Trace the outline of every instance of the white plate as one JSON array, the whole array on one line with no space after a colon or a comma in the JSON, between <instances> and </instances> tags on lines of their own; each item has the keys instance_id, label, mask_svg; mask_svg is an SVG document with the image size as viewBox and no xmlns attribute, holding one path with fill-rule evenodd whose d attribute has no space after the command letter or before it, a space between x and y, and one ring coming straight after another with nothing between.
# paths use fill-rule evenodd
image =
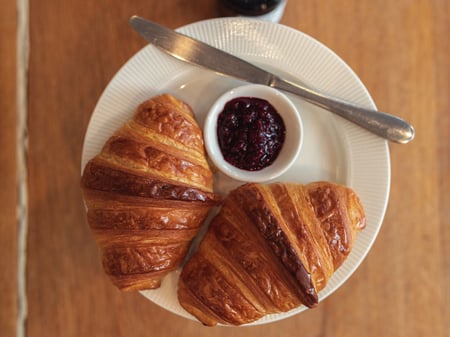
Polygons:
<instances>
[{"instance_id":1,"label":"white plate","mask_svg":"<svg viewBox=\"0 0 450 337\"><path fill-rule=\"evenodd\" d=\"M295 96L287 94L302 113L304 128L304 143L298 160L280 180L306 183L318 180L327 180L347 185L354 189L360 197L365 209L367 220L367 228L359 234L351 253L345 262L329 281L327 287L319 293L319 299L323 300L347 280L363 260L370 249L380 229L387 205L390 185L390 163L388 146L386 141L322 109L305 102ZM311 37L289 27L266 22L241 18L220 18L193 23L178 30L252 62L276 73L307 84L322 91L369 108L375 108L375 104L364 86L352 70L332 51ZM82 157L82 167L99 151L110 135L129 118L139 103L157 94L168 92L189 103L195 112L201 127L206 113L215 99L228 89L244 83L237 80L219 76L212 72L184 63L166 55L149 44L131 58L114 77L103 93L94 111L87 130ZM178 303L176 292L179 271L166 276L160 289L141 292L145 297L172 312L185 317L192 318ZM215 179L216 191L225 194L240 183L218 174ZM273 322L305 310L303 306L286 313L269 315L252 324Z\"/></svg>"}]
</instances>

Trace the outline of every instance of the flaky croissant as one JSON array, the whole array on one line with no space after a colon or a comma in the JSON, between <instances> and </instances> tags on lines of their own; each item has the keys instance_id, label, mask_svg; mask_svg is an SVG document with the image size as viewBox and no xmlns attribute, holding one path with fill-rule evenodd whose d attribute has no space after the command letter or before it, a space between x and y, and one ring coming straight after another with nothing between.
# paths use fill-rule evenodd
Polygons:
<instances>
[{"instance_id":1,"label":"flaky croissant","mask_svg":"<svg viewBox=\"0 0 450 337\"><path fill-rule=\"evenodd\" d=\"M198 231L211 207L220 202L220 197L213 193L213 182L212 173L205 157L202 133L189 106L185 103L168 94L163 94L141 104L132 118L108 140L99 154L89 161L84 170L81 183L87 210L87 218L102 253L103 268L117 287L123 290L137 290L157 288L165 275L179 266L186 254L191 241Z\"/></svg>"},{"instance_id":2,"label":"flaky croissant","mask_svg":"<svg viewBox=\"0 0 450 337\"><path fill-rule=\"evenodd\" d=\"M324 288L328 280L349 254L358 231L365 227L365 215L358 197L350 188L328 182L319 182L306 185L286 183L278 183L267 185L251 183L237 188L228 195L220 212L211 222L210 226L197 251L185 265L180 275L178 287L178 297L181 305L204 324L212 326L218 323L236 325L250 323L268 314L285 312L302 304L312 308L318 301L318 292Z\"/></svg>"}]
</instances>

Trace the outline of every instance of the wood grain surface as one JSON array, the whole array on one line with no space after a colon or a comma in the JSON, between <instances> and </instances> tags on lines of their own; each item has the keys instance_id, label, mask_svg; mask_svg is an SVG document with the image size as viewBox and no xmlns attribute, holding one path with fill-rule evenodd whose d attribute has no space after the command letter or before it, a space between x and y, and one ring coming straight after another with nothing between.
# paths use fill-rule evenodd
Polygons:
<instances>
[{"instance_id":1,"label":"wood grain surface","mask_svg":"<svg viewBox=\"0 0 450 337\"><path fill-rule=\"evenodd\" d=\"M129 28L127 19L135 13L173 28L197 21L218 16L216 2L211 0L58 1L44 0L29 0L29 24L30 44L27 105L27 189L28 193L26 271L26 291L27 317L21 329L17 330L17 262L18 258L17 235L17 186L21 184L17 172L16 153L21 150L16 142L16 46L17 40L16 1L0 0L0 79L2 116L0 126L2 188L0 192L0 330L2 336L17 336L21 330L29 337L114 336L264 336L268 337L309 336L423 336L450 337L450 173L450 2L446 0L381 0L377 1L343 0L289 0L282 23L311 35L335 51L359 76L370 92L380 110L391 112L411 122L416 127L416 139L408 145L391 144L391 193L385 220L374 246L361 266L345 284L316 308L282 321L262 326L234 328L209 328L169 313L135 293L119 293L102 273L97 248L86 222L79 184L82 144L90 116L102 91L121 66L146 43Z\"/></svg>"},{"instance_id":2,"label":"wood grain surface","mask_svg":"<svg viewBox=\"0 0 450 337\"><path fill-rule=\"evenodd\" d=\"M1 113L0 124L0 175L1 179L0 198L0 298L0 332L6 336L14 336L16 332L17 302L17 250L16 207L17 197L16 182L17 178L16 173L16 126L17 122L16 107L16 51L17 23L14 2L1 3L0 20L0 109Z\"/></svg>"}]
</instances>

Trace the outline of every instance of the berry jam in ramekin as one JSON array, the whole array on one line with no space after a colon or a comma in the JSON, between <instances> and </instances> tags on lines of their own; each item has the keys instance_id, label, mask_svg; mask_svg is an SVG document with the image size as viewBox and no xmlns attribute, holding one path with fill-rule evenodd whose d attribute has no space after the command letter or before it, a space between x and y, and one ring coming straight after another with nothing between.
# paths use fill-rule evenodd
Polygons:
<instances>
[{"instance_id":1,"label":"berry jam in ramekin","mask_svg":"<svg viewBox=\"0 0 450 337\"><path fill-rule=\"evenodd\" d=\"M241 169L251 171L258 171L272 164L278 156L285 141L286 129L283 119L277 111L267 100L254 97L239 97L231 100L226 103L222 112L219 114L217 128L217 135L221 151L225 160L229 163Z\"/></svg>"}]
</instances>

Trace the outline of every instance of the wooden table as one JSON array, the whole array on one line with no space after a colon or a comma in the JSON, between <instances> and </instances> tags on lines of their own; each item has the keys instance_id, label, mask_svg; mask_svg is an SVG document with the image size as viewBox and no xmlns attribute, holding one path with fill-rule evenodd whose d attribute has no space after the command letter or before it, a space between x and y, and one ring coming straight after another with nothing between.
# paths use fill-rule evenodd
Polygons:
<instances>
[{"instance_id":1,"label":"wooden table","mask_svg":"<svg viewBox=\"0 0 450 337\"><path fill-rule=\"evenodd\" d=\"M419 336L450 337L450 200L450 2L446 0L384 0L372 1L350 0L289 0L282 23L305 32L330 47L355 70L370 91L380 110L389 111L411 122L416 128L416 139L408 145L391 144L392 179L390 200L384 223L371 252L349 281L315 309L269 325L241 328L205 328L198 323L175 316L136 294L126 294L118 292L103 275L96 246L86 223L79 185L80 159L84 134L91 114L102 91L124 62L146 44L128 27L128 16L136 13L172 28L218 15L215 0L184 1L178 0L95 1L1 0L0 25L1 150L0 231L0 328L1 336L66 336L246 336Z\"/></svg>"}]
</instances>

